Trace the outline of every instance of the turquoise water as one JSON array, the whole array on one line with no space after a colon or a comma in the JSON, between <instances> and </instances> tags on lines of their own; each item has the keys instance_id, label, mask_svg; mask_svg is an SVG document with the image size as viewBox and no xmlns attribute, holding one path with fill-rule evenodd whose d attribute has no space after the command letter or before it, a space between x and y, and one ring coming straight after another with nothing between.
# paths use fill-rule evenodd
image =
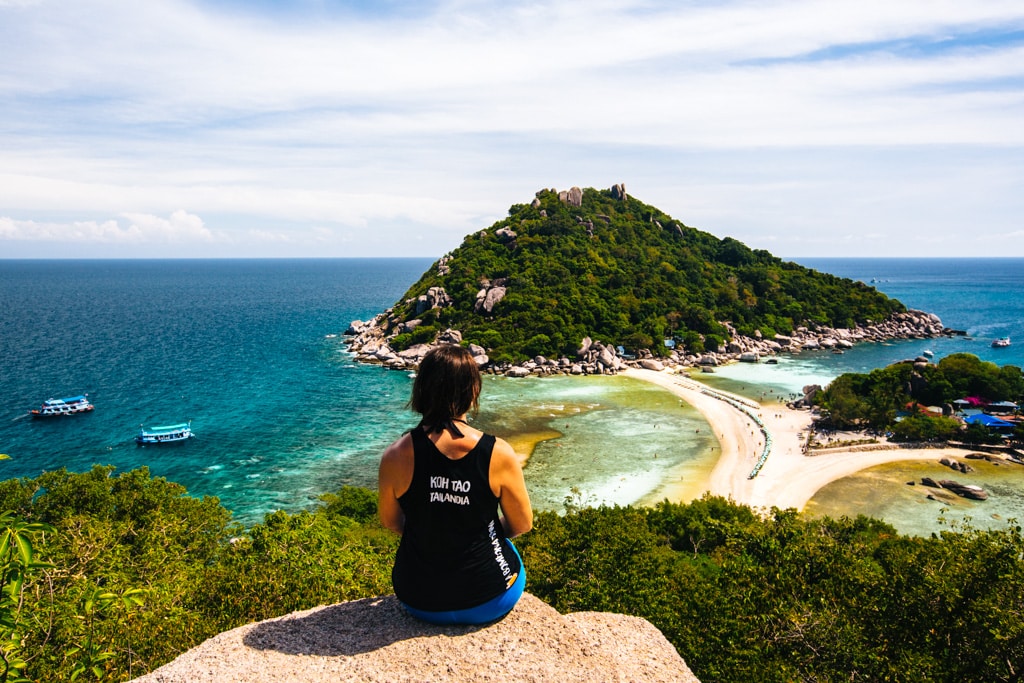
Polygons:
<instances>
[{"instance_id":1,"label":"turquoise water","mask_svg":"<svg viewBox=\"0 0 1024 683\"><path fill-rule=\"evenodd\" d=\"M536 442L524 471L533 505L541 509L562 510L568 495L578 503L627 505L658 494L667 483L674 488L692 489L692 496L698 495L716 461L717 444L700 413L656 385L622 377L566 377L511 379L486 377L478 421L481 426L508 439L519 453L527 453Z\"/></svg>"},{"instance_id":2,"label":"turquoise water","mask_svg":"<svg viewBox=\"0 0 1024 683\"><path fill-rule=\"evenodd\" d=\"M339 336L353 319L367 319L396 301L430 264L427 259L367 260L108 261L0 261L0 363L0 451L12 457L0 463L0 477L32 476L61 467L80 472L96 464L111 464L122 470L146 465L157 475L182 483L194 495L215 495L244 523L258 522L267 511L310 507L319 495L347 484L375 487L379 454L390 441L415 424L415 416L405 408L412 382L408 373L354 364ZM713 464L711 447L697 434L704 420L691 408L656 387L622 378L556 378L550 381L486 378L478 424L513 441L522 454L536 449L525 471L536 507L560 510L575 486L582 501L629 504L669 481L698 482ZM87 392L97 409L92 413L49 421L29 419L28 410L46 399ZM132 441L140 426L173 423L191 419L197 439L171 446L137 447Z\"/></svg>"},{"instance_id":3,"label":"turquoise water","mask_svg":"<svg viewBox=\"0 0 1024 683\"><path fill-rule=\"evenodd\" d=\"M425 259L371 259L365 260L101 261L0 261L0 364L0 451L12 458L0 463L2 476L31 476L60 467L81 471L97 463L128 469L147 464L154 474L183 483L193 495L216 495L245 522L259 520L265 511L305 507L319 494L345 484L375 485L377 457L402 417L409 379L403 374L356 366L345 354L339 336L353 319L365 319L393 303L431 263ZM46 399L87 392L97 408L93 413L50 421L27 419L27 411ZM170 447L137 447L132 440L140 425L166 424L191 420L197 439Z\"/></svg>"},{"instance_id":4,"label":"turquoise water","mask_svg":"<svg viewBox=\"0 0 1024 683\"><path fill-rule=\"evenodd\" d=\"M405 405L411 385L409 374L353 364L339 336L353 319L366 319L393 303L431 264L429 259L74 261L0 261L0 451L12 457L0 463L0 477L32 476L61 466L81 471L96 463L127 469L147 464L155 474L180 482L194 495L216 495L244 523L258 522L267 511L308 507L321 494L345 484L375 486L378 456L385 445L416 421ZM511 380L487 378L477 424L512 441L520 453L534 452L524 472L538 508L561 509L567 495L588 503L630 503L648 500L670 490L696 496L712 465L716 446L700 415L660 388L623 378L572 378ZM842 355L808 354L782 360L777 366L731 366L708 378L755 397L785 394L809 383L823 383L845 370L867 370L932 348L937 357L963 349L999 363L1024 364L1024 260L802 260L810 266L870 282L911 306L938 313L946 325L969 330L971 338L863 345ZM166 424L191 419L198 438L173 447L137 447L132 440L140 425ZM26 412L46 399L88 392L96 407L94 413L52 421L30 420ZM991 337L1009 335L1020 342L1000 352L990 348ZM993 496L981 517L1001 516L999 498ZM856 496L839 492L829 514L845 514L841 502ZM882 514L891 522L908 514L895 508ZM1019 491L1023 481L1010 480L1006 490Z\"/></svg>"}]
</instances>

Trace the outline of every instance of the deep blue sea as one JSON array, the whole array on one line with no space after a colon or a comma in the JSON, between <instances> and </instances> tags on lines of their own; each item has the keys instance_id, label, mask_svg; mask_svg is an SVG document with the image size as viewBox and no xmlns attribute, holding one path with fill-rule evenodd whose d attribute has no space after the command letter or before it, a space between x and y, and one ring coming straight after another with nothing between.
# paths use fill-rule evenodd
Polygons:
<instances>
[{"instance_id":1,"label":"deep blue sea","mask_svg":"<svg viewBox=\"0 0 1024 683\"><path fill-rule=\"evenodd\" d=\"M416 420L405 407L411 385L409 374L353 364L339 337L353 319L367 319L396 301L431 264L431 259L312 259L292 260L0 261L0 451L11 458L0 462L0 478L30 476L61 467L80 472L100 462L125 470L146 464L154 474L182 483L194 495L215 495L244 523L257 522L268 510L310 507L319 495L347 484L374 486L380 450ZM554 381L487 379L479 425L509 439L520 452L533 452L525 472L535 506L558 510L568 494L585 501L625 504L651 498L668 479L693 482L695 496L713 463L701 416L649 384L622 378L561 378ZM825 382L842 372L866 370L931 349L936 357L963 350L1000 364L1024 365L1024 259L798 259L806 266L867 282L910 306L939 314L946 326L968 330L969 337L860 346L843 354L804 354L770 366L733 366L716 377L751 395L764 390L792 391L806 383ZM177 446L139 447L132 440L140 427L191 420L197 438ZM46 399L87 393L97 408L93 413L52 420L30 420L27 411ZM1015 342L1009 349L991 349L992 338L1009 335Z\"/></svg>"},{"instance_id":2,"label":"deep blue sea","mask_svg":"<svg viewBox=\"0 0 1024 683\"><path fill-rule=\"evenodd\" d=\"M0 463L0 476L30 476L61 467L81 472L96 463L112 464L122 470L148 464L154 474L182 483L195 495L215 495L243 521L256 521L267 510L308 506L310 498L346 483L375 486L375 462L391 431L404 428L407 376L347 362L339 337L353 319L366 319L395 302L432 262L427 259L354 259L350 260L308 260L0 261L0 450L11 458ZM197 438L179 445L139 447L132 440L140 427L180 422L190 419ZM27 411L46 399L87 393L97 408L91 413L47 420L27 418Z\"/></svg>"},{"instance_id":3,"label":"deep blue sea","mask_svg":"<svg viewBox=\"0 0 1024 683\"><path fill-rule=\"evenodd\" d=\"M1001 365L1011 364L1024 368L1024 258L955 259L951 258L914 259L898 258L876 259L805 259L797 261L814 269L865 282L912 308L937 314L947 327L966 331L968 336L908 343L891 354L876 355L867 350L840 358L840 368L845 363L852 369L858 362L876 357L899 360L907 349L925 346L934 351L936 358L955 352L967 352ZM1007 348L995 349L990 346L993 340L1007 335L1016 343Z\"/></svg>"},{"instance_id":4,"label":"deep blue sea","mask_svg":"<svg viewBox=\"0 0 1024 683\"><path fill-rule=\"evenodd\" d=\"M792 394L811 384L825 384L843 372L865 372L898 361L919 356L926 350L934 352L933 362L953 353L969 353L997 364L1024 367L1024 258L957 259L945 258L848 258L801 258L796 261L810 268L867 283L912 308L937 314L946 327L965 331L967 335L933 339L861 344L839 356L828 351L808 352L781 358L778 365L734 365L720 371L717 379L731 379L758 386L741 392L756 397L764 386ZM991 341L1008 335L1013 343L1007 348L992 348ZM741 391L740 385L730 383L728 388Z\"/></svg>"}]
</instances>

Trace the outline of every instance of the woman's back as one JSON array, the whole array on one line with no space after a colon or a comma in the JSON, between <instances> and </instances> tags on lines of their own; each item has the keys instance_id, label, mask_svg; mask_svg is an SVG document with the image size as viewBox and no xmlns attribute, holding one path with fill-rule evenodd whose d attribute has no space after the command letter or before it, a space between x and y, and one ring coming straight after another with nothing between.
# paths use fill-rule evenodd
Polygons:
<instances>
[{"instance_id":1,"label":"woman's back","mask_svg":"<svg viewBox=\"0 0 1024 683\"><path fill-rule=\"evenodd\" d=\"M409 405L422 416L419 426L387 447L380 462L378 509L382 525L403 535L392 576L396 593L411 614L435 623L482 623L502 617L512 608L525 588L525 575L519 555L509 539L532 528L532 510L518 457L506 442L472 428L466 421L467 412L476 407L482 382L472 354L459 346L449 345L432 348L421 362Z\"/></svg>"},{"instance_id":2,"label":"woman's back","mask_svg":"<svg viewBox=\"0 0 1024 683\"><path fill-rule=\"evenodd\" d=\"M500 594L514 582L521 568L517 557L507 551L503 543L505 534L498 516L498 499L490 487L489 470L495 437L483 435L471 450L460 458L451 459L440 452L421 428L411 432L415 463L412 481L408 489L399 499L406 521L393 573L395 592L404 603L423 610L460 609L480 604Z\"/></svg>"}]
</instances>

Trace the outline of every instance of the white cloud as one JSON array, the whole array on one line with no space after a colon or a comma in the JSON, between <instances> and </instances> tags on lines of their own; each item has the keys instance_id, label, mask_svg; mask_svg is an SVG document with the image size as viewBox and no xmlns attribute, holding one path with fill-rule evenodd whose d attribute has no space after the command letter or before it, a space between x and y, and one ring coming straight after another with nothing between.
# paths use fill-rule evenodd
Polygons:
<instances>
[{"instance_id":1,"label":"white cloud","mask_svg":"<svg viewBox=\"0 0 1024 683\"><path fill-rule=\"evenodd\" d=\"M200 217L190 214L183 210L177 210L171 214L169 218L165 218L141 213L130 213L123 215L130 223L127 232L143 241L150 242L209 242L217 240Z\"/></svg>"},{"instance_id":2,"label":"white cloud","mask_svg":"<svg viewBox=\"0 0 1024 683\"><path fill-rule=\"evenodd\" d=\"M125 214L123 223L117 220L95 221L76 221L64 223L45 223L28 220L15 220L8 217L0 217L0 239L16 241L30 241L72 243L149 244L212 242L218 240L205 226L199 217L180 210L174 212L167 218L145 214Z\"/></svg>"},{"instance_id":3,"label":"white cloud","mask_svg":"<svg viewBox=\"0 0 1024 683\"><path fill-rule=\"evenodd\" d=\"M898 238L916 214L950 230L973 214L1003 226L1019 213L1020 148L1024 143L1024 41L949 42L983 32L1012 34L1024 30L1024 5L1015 1L968 3L952 0L680 3L645 0L506 3L477 0L444 2L412 14L330 13L330 4L308 14L305 2L267 16L253 6L167 0L131 3L107 0L0 2L0 214L22 234L48 235L55 226L83 225L75 234L94 241L175 239L201 244L287 244L319 254L325 243L369 252L399 242L440 253L544 186L628 184L638 197L717 234L740 231L753 241L775 239L831 219L845 231L844 217L874 208L872 233ZM938 149L969 163L952 173L957 183L929 170ZM173 219L179 209L206 220L196 225ZM860 233L868 249L885 240Z\"/></svg>"}]
</instances>

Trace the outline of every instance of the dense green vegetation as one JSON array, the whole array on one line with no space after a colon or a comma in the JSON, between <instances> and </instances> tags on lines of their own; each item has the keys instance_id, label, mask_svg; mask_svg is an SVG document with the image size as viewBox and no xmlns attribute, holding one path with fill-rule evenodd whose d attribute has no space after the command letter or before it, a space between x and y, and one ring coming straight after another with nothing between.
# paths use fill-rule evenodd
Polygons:
<instances>
[{"instance_id":1,"label":"dense green vegetation","mask_svg":"<svg viewBox=\"0 0 1024 683\"><path fill-rule=\"evenodd\" d=\"M1024 373L1016 366L999 366L970 354L960 353L945 357L935 364L898 363L863 374L847 373L833 380L815 401L827 411L828 421L840 428L892 429L897 439L912 440L948 439L960 432L958 423L950 418L926 416L917 412L920 406L943 406L971 395L989 402L1008 401L1024 404ZM985 440L988 431L979 427L968 431L966 435L976 441ZM904 418L897 422L898 414Z\"/></svg>"},{"instance_id":2,"label":"dense green vegetation","mask_svg":"<svg viewBox=\"0 0 1024 683\"><path fill-rule=\"evenodd\" d=\"M32 681L67 681L85 663L79 680L126 680L165 663L184 650L216 634L242 624L321 604L390 592L390 564L396 544L394 535L375 524L363 524L376 516L376 494L353 488L328 497L316 514L273 514L247 532L231 522L230 514L216 499L188 497L180 485L151 477L145 467L115 476L111 467L97 467L87 473L50 472L35 479L0 481L0 509L11 510L21 522L47 525L53 531L36 531L32 540L36 558L53 566L35 569L16 591L20 608L12 632L18 635L0 646L5 653L20 652Z\"/></svg>"},{"instance_id":3,"label":"dense green vegetation","mask_svg":"<svg viewBox=\"0 0 1024 683\"><path fill-rule=\"evenodd\" d=\"M886 524L869 519L811 520L791 511L776 511L765 521L744 507L711 497L687 505L661 504L653 508L569 509L568 514L539 513L534 530L518 541L528 568L528 590L562 611L603 610L643 616L660 628L704 683L756 681L1018 681L1024 664L1024 537L1016 525L998 531L950 530L930 538L902 537ZM99 467L87 473L53 472L35 479L0 481L0 507L13 511L0 521L6 534L30 543L34 560L22 564L20 550L1 548L0 561L21 566L18 582L5 573L0 614L5 661L25 660L24 674L34 680L124 680L156 667L215 633L246 623L317 605L390 592L390 566L398 539L375 521L375 494L361 489L342 489L314 512L269 514L263 523L244 531L215 500L189 498L181 487L138 470L121 474Z\"/></svg>"},{"instance_id":4,"label":"dense green vegetation","mask_svg":"<svg viewBox=\"0 0 1024 683\"><path fill-rule=\"evenodd\" d=\"M730 321L738 333L753 336L756 329L769 338L806 323L842 327L880 320L905 307L865 284L817 272L776 258L765 250L753 250L731 237L722 238L685 226L664 213L633 198L615 199L610 191L585 190L581 208L562 203L555 191L538 192L538 205L513 205L507 218L469 237L449 255L446 275L431 267L394 308L401 321L416 319L415 307L407 302L437 285L445 288L454 305L421 314L422 326L394 341L397 348L431 340L436 333L450 326L463 332L465 340L484 346L495 361L518 360L536 355L572 355L585 335L632 349L663 350L661 339L676 336L692 353L715 348L728 334L720 322ZM488 316L473 311L482 283L493 283L507 279L507 294Z\"/></svg>"}]
</instances>

